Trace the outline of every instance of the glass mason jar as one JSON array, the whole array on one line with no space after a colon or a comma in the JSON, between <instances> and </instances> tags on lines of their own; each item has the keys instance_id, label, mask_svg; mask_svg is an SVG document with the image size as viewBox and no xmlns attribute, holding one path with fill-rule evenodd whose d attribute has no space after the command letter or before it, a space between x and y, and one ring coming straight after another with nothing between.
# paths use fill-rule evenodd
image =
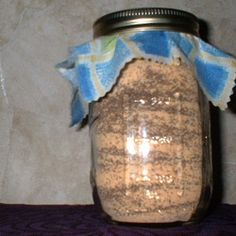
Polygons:
<instances>
[{"instance_id":1,"label":"glass mason jar","mask_svg":"<svg viewBox=\"0 0 236 236\"><path fill-rule=\"evenodd\" d=\"M92 171L93 187L98 194L99 200L104 211L113 220L121 222L140 223L171 223L175 222L186 223L198 221L204 214L209 204L212 191L212 170L210 144L209 119L209 110L208 103L199 88L192 68L179 60L172 64L165 64L146 59L136 59L126 65L122 71L114 88L104 97L90 105L89 118L92 143L92 158L93 162ZM164 9L153 8L149 9L135 9L112 13L101 18L94 25L94 37L116 33L126 34L130 32L148 30L168 30L188 33L198 35L198 22L196 17L189 13L172 9Z\"/></svg>"}]
</instances>

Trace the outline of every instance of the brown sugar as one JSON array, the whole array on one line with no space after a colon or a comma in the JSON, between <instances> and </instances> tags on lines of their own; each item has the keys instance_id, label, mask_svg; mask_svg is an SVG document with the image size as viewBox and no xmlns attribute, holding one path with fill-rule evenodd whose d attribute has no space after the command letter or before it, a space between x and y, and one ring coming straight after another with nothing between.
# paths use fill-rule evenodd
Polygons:
<instances>
[{"instance_id":1,"label":"brown sugar","mask_svg":"<svg viewBox=\"0 0 236 236\"><path fill-rule=\"evenodd\" d=\"M189 220L195 211L199 202L202 189L202 133L198 86L190 67L185 64L177 64L167 65L148 60L139 59L131 62L125 67L112 91L103 98L93 104L91 115L91 130L95 163L95 176L97 189L104 211L115 220L124 222L159 223Z\"/></svg>"}]
</instances>

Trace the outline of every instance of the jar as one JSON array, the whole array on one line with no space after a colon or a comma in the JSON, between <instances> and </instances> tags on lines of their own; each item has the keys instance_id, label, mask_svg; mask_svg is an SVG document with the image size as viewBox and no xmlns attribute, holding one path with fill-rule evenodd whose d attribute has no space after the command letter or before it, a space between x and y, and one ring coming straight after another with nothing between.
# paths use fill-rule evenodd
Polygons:
<instances>
[{"instance_id":1,"label":"jar","mask_svg":"<svg viewBox=\"0 0 236 236\"><path fill-rule=\"evenodd\" d=\"M124 67L114 87L106 96L91 104L89 112L90 133L92 142L92 156L93 162L92 171L93 187L98 194L99 200L104 211L113 221L135 223L186 223L198 221L204 214L209 204L212 191L212 170L210 145L209 112L208 102L199 88L192 68L182 62L180 58L170 65L144 58L133 60ZM154 30L175 31L198 35L199 27L197 18L189 13L178 10L170 9L150 8L152 9L133 9L112 13L102 17L94 25L94 33L95 37L117 33L126 34L136 31Z\"/></svg>"}]
</instances>

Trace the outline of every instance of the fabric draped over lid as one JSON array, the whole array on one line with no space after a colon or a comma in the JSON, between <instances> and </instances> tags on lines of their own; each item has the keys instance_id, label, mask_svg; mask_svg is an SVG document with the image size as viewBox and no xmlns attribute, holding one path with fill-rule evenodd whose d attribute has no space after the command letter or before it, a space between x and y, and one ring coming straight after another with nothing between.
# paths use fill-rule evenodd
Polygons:
<instances>
[{"instance_id":1,"label":"fabric draped over lid","mask_svg":"<svg viewBox=\"0 0 236 236\"><path fill-rule=\"evenodd\" d=\"M71 48L68 59L56 65L56 67L62 76L72 84L73 93L73 97L71 105L71 124L72 126L82 121L88 113L88 104L106 95L112 88L116 82L123 67L134 58L145 58L152 59L159 62L169 64L175 63L176 59L180 58L185 63L192 66L197 80L203 92L209 100L216 106L223 110L226 108L232 94L235 83L236 75L236 59L191 34L156 30L154 31L148 31L125 34L116 34L108 36L102 36L90 42Z\"/></svg>"}]
</instances>

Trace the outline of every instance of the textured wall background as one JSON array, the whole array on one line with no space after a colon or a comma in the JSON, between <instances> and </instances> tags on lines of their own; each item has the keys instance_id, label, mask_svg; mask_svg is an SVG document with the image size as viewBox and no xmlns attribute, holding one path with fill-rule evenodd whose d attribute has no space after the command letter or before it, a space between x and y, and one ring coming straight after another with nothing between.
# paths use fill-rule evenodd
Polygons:
<instances>
[{"instance_id":1,"label":"textured wall background","mask_svg":"<svg viewBox=\"0 0 236 236\"><path fill-rule=\"evenodd\" d=\"M70 87L58 74L54 68L55 64L67 57L67 48L73 45L80 44L92 38L92 24L98 17L109 12L134 7L167 7L178 8L192 12L205 21L209 25L208 36L209 41L229 53L236 55L236 20L235 16L236 8L236 0L160 0L156 1L146 0L76 0L0 0L0 136L0 202L7 203L26 203L35 204L44 203L75 204L92 202L91 190L89 182L90 154L88 131L87 127L78 132L74 128L69 128L69 105L71 97ZM236 113L235 104L231 104L231 110L223 113L213 109L214 115L220 113L221 134L217 132L214 136L216 147L214 152L217 171L221 170L223 182L223 202L236 203ZM213 123L214 128L217 124L216 117ZM221 176L219 172L215 172L217 177ZM220 148L218 139L222 140ZM220 183L217 188L221 189Z\"/></svg>"}]
</instances>

